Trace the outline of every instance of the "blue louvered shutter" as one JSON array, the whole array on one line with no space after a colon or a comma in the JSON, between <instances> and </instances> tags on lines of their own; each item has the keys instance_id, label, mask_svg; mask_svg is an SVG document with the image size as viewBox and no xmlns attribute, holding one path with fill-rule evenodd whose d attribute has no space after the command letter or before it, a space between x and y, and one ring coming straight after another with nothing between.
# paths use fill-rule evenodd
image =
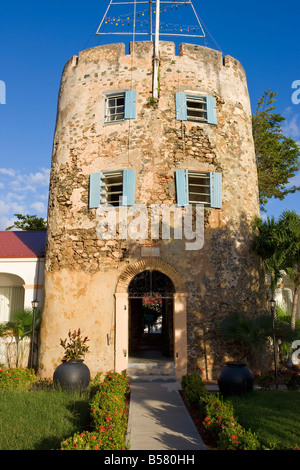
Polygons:
<instances>
[{"instance_id":1,"label":"blue louvered shutter","mask_svg":"<svg viewBox=\"0 0 300 470\"><path fill-rule=\"evenodd\" d=\"M100 204L100 194L101 176L101 172L98 172L90 174L89 199L89 208L98 208Z\"/></svg>"},{"instance_id":2,"label":"blue louvered shutter","mask_svg":"<svg viewBox=\"0 0 300 470\"><path fill-rule=\"evenodd\" d=\"M123 170L123 190L122 201L122 205L126 206L130 206L134 205L135 201L135 186L136 170L134 169L125 169L127 170Z\"/></svg>"},{"instance_id":3,"label":"blue louvered shutter","mask_svg":"<svg viewBox=\"0 0 300 470\"><path fill-rule=\"evenodd\" d=\"M188 185L188 171L186 170L176 170L176 184L177 202L178 206L185 206L189 204Z\"/></svg>"},{"instance_id":4,"label":"blue louvered shutter","mask_svg":"<svg viewBox=\"0 0 300 470\"><path fill-rule=\"evenodd\" d=\"M211 201L211 207L216 208L222 208L222 173L215 172L211 172L210 175L210 181Z\"/></svg>"},{"instance_id":5,"label":"blue louvered shutter","mask_svg":"<svg viewBox=\"0 0 300 470\"><path fill-rule=\"evenodd\" d=\"M208 96L206 97L207 107L207 122L210 124L217 124L217 119L216 104L216 100L214 97Z\"/></svg>"},{"instance_id":6,"label":"blue louvered shutter","mask_svg":"<svg viewBox=\"0 0 300 470\"><path fill-rule=\"evenodd\" d=\"M131 90L133 91L126 91L125 94L125 107L124 118L127 119L134 119L136 116L136 97L137 95L135 90Z\"/></svg>"},{"instance_id":7,"label":"blue louvered shutter","mask_svg":"<svg viewBox=\"0 0 300 470\"><path fill-rule=\"evenodd\" d=\"M176 119L186 121L187 119L187 112L186 97L186 93L182 92L178 92L176 93L175 94L175 99L176 115Z\"/></svg>"}]
</instances>

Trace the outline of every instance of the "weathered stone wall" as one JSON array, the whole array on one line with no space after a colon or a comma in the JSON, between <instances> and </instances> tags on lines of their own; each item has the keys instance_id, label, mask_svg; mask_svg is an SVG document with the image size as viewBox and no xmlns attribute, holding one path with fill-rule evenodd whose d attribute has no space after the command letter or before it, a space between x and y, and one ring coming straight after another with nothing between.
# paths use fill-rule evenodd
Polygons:
<instances>
[{"instance_id":1,"label":"weathered stone wall","mask_svg":"<svg viewBox=\"0 0 300 470\"><path fill-rule=\"evenodd\" d=\"M78 57L71 58L64 68L59 96L56 129L54 139L49 204L47 252L45 274L45 304L41 334L40 375L51 375L62 354L59 345L59 337L66 337L69 328L80 328L91 338L90 345L91 353L85 358L93 373L114 367L114 293L119 276L127 266L141 259L141 245L160 246L160 258L176 268L186 282L187 294L188 368L213 376L229 353L216 331L217 319L233 310L244 310L254 314L264 300L260 290L260 267L256 258L249 250L252 238L250 224L253 216L259 212L257 176L251 125L251 113L245 73L239 62L216 51L196 45L182 44L176 57L174 43L160 42L160 72L159 101L151 105L153 45L150 41L131 44L130 54L125 54L124 44L100 46L80 52ZM205 209L205 246L200 251L185 251L184 240L140 240L134 241L100 240L96 233L97 223L96 209L88 208L89 174L104 169L121 169L136 168L136 202L148 206L152 204L176 204L175 170L180 168L223 172L223 209ZM177 121L175 114L175 91L202 91L217 99L218 126ZM136 119L104 124L104 104L105 92L133 89L137 92Z\"/></svg>"}]
</instances>

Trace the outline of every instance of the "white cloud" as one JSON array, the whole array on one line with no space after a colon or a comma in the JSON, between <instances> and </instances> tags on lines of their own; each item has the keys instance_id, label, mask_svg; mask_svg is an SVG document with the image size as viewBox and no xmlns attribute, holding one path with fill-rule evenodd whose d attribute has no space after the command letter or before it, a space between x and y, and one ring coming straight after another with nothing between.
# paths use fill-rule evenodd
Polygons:
<instances>
[{"instance_id":1,"label":"white cloud","mask_svg":"<svg viewBox=\"0 0 300 470\"><path fill-rule=\"evenodd\" d=\"M291 179L288 186L300 186L300 174L299 172L296 176Z\"/></svg>"},{"instance_id":2,"label":"white cloud","mask_svg":"<svg viewBox=\"0 0 300 470\"><path fill-rule=\"evenodd\" d=\"M283 132L286 137L290 137L296 140L300 139L300 115L298 114L294 114L292 109L293 108L289 107L285 109L285 113L284 114L286 118L282 125Z\"/></svg>"},{"instance_id":3,"label":"white cloud","mask_svg":"<svg viewBox=\"0 0 300 470\"><path fill-rule=\"evenodd\" d=\"M28 214L32 215L37 214L41 217L47 218L47 211L46 202L48 199L48 193L50 173L50 169L42 168L35 172L24 174L19 169L5 168L0 168L0 230L5 230L6 227L11 225L15 222L14 214L19 213L24 215Z\"/></svg>"},{"instance_id":4,"label":"white cloud","mask_svg":"<svg viewBox=\"0 0 300 470\"><path fill-rule=\"evenodd\" d=\"M6 168L0 168L0 174L8 175L9 176L13 176L15 175L15 171L14 169Z\"/></svg>"},{"instance_id":5,"label":"white cloud","mask_svg":"<svg viewBox=\"0 0 300 470\"><path fill-rule=\"evenodd\" d=\"M39 171L35 173L26 174L22 174L19 172L15 175L14 179L10 182L10 186L16 191L29 191L34 192L39 191L41 187L49 187L50 170L45 168L44 168Z\"/></svg>"},{"instance_id":6,"label":"white cloud","mask_svg":"<svg viewBox=\"0 0 300 470\"><path fill-rule=\"evenodd\" d=\"M46 207L44 203L42 202L36 202L32 204L31 205L30 207L36 211L38 213L44 213L46 211Z\"/></svg>"}]
</instances>

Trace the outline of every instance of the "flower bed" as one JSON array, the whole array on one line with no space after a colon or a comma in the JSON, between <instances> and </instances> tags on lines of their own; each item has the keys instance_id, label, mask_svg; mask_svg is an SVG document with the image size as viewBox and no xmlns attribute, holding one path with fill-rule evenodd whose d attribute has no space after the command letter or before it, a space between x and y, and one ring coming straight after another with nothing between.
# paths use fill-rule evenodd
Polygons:
<instances>
[{"instance_id":1,"label":"flower bed","mask_svg":"<svg viewBox=\"0 0 300 470\"><path fill-rule=\"evenodd\" d=\"M217 444L218 450L260 450L261 446L255 434L250 431L245 430L237 421L234 416L234 411L232 406L229 402L224 402L220 395L211 394L206 390L205 385L200 377L194 373L183 377L182 382L183 391L188 402L195 406L197 406L203 417L203 425L211 433Z\"/></svg>"},{"instance_id":2,"label":"flower bed","mask_svg":"<svg viewBox=\"0 0 300 470\"><path fill-rule=\"evenodd\" d=\"M18 389L19 390L28 390L35 382L37 380L33 369L31 370L27 368L8 368L10 369L0 368L0 390L5 391Z\"/></svg>"},{"instance_id":3,"label":"flower bed","mask_svg":"<svg viewBox=\"0 0 300 470\"><path fill-rule=\"evenodd\" d=\"M95 394L90 404L91 408L91 430L86 432L78 433L71 437L65 440L61 444L61 450L129 450L129 444L126 440L127 420L127 398L129 391L129 382L126 375L113 372L108 372L103 381L99 386L99 390Z\"/></svg>"}]
</instances>

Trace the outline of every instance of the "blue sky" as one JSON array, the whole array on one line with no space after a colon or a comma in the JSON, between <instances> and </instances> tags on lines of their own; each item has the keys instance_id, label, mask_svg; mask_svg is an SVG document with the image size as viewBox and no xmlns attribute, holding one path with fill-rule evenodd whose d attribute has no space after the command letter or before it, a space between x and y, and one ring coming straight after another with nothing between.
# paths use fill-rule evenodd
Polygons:
<instances>
[{"instance_id":1,"label":"blue sky","mask_svg":"<svg viewBox=\"0 0 300 470\"><path fill-rule=\"evenodd\" d=\"M0 231L4 229L14 221L13 213L34 214L45 218L47 214L48 190L53 138L56 118L57 101L62 71L68 59L83 49L110 42L129 42L130 37L94 35L110 1L48 0L2 0L0 7L0 80L5 83L6 93L5 104L0 104ZM207 34L207 40L163 37L162 39L178 42L192 42L221 50L239 60L246 70L253 113L259 97L269 88L278 93L276 108L285 118L285 134L300 142L300 104L292 103L292 83L300 78L299 18L300 14L299 0L283 2L266 0L243 2L236 0L205 2L194 0L193 4ZM183 31L198 25L190 7L178 7L178 12L173 4L164 4L161 19L167 31L177 30L181 24ZM268 214L276 217L285 209L293 209L299 212L300 193L295 193L282 201L272 200L267 204ZM125 18L132 13L131 5L124 7L112 7L109 12L116 20ZM140 14L138 21L146 21L146 16L141 13L147 7L137 5L137 10ZM295 177L294 183L300 185L300 174ZM104 28L110 28L109 23L103 23ZM147 37L136 37L143 40Z\"/></svg>"}]
</instances>

